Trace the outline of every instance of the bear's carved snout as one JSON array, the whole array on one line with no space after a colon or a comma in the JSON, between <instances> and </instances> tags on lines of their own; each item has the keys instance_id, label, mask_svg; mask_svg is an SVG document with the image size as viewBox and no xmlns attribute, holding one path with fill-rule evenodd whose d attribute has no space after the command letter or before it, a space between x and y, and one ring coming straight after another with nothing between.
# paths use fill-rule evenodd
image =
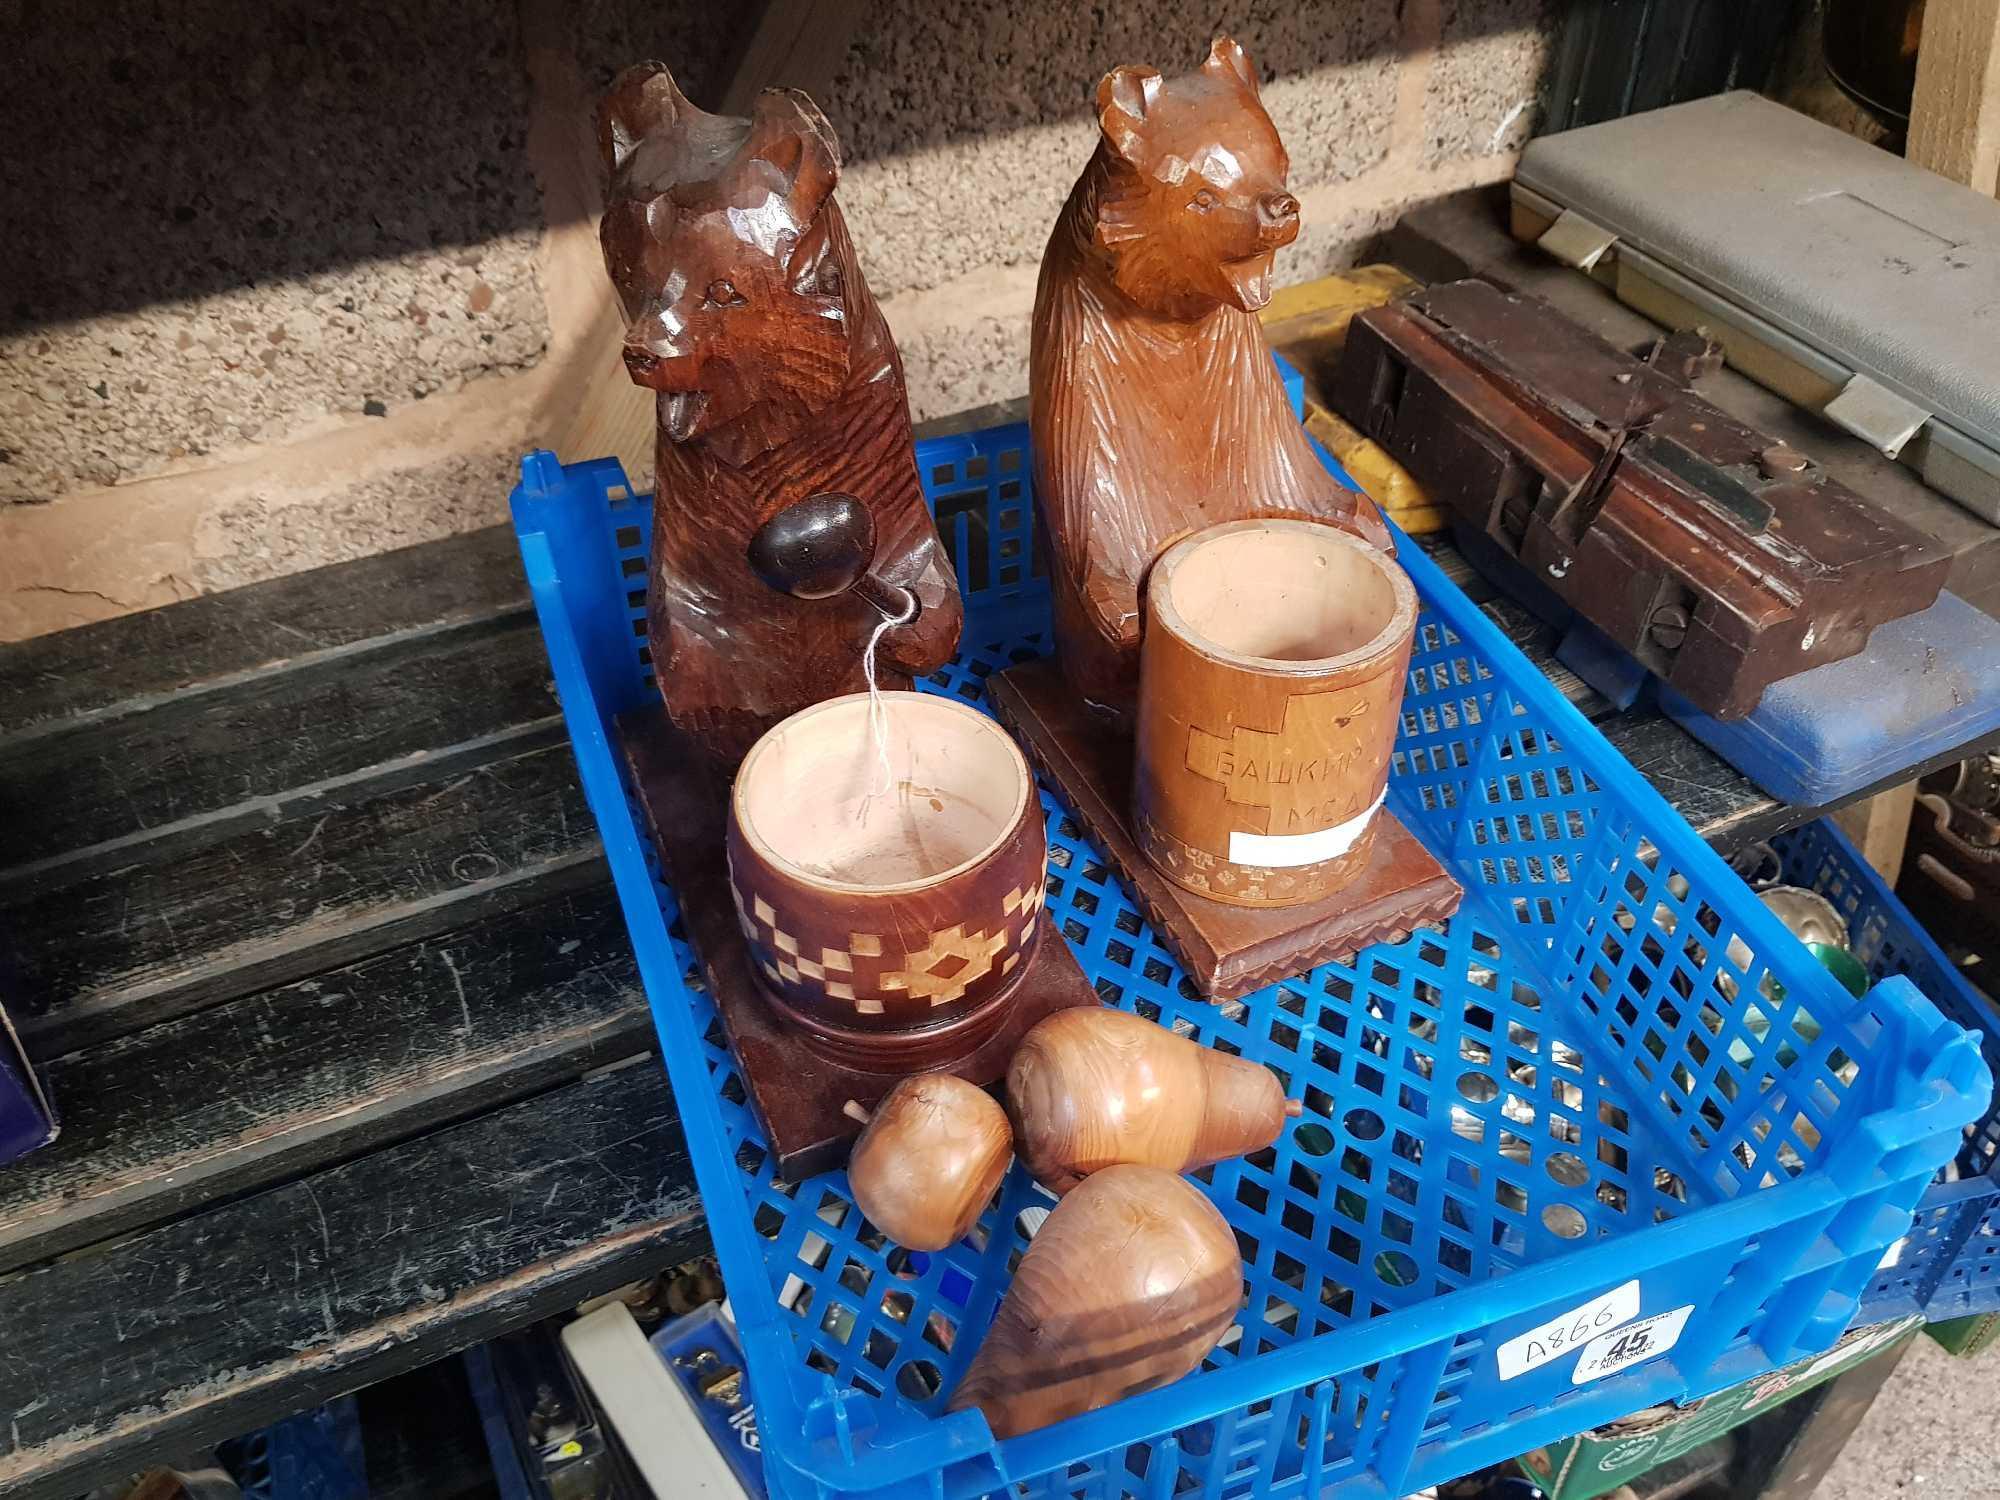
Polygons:
<instances>
[{"instance_id":1,"label":"bear's carved snout","mask_svg":"<svg viewBox=\"0 0 2000 1500\"><path fill-rule=\"evenodd\" d=\"M691 391L697 389L701 363L693 356L662 351L641 343L628 342L623 349L623 359L629 375L635 384L661 391Z\"/></svg>"},{"instance_id":2,"label":"bear's carved snout","mask_svg":"<svg viewBox=\"0 0 2000 1500\"><path fill-rule=\"evenodd\" d=\"M1258 201L1258 228L1260 242L1271 249L1291 244L1299 229L1299 206L1295 197L1284 192L1262 194Z\"/></svg>"},{"instance_id":3,"label":"bear's carved snout","mask_svg":"<svg viewBox=\"0 0 2000 1500\"><path fill-rule=\"evenodd\" d=\"M649 308L630 325L623 346L623 359L631 379L639 385L662 391L689 391L697 388L703 365L698 343L685 337L677 337L659 308Z\"/></svg>"}]
</instances>

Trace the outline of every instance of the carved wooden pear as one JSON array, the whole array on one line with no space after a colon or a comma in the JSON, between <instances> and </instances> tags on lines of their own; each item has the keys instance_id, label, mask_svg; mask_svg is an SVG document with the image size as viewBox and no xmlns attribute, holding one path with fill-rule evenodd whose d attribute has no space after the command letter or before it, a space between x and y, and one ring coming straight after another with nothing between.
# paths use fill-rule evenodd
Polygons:
<instances>
[{"instance_id":1,"label":"carved wooden pear","mask_svg":"<svg viewBox=\"0 0 2000 1500\"><path fill-rule=\"evenodd\" d=\"M925 1074L902 1079L881 1101L852 1150L848 1176L855 1200L869 1220L905 1248L926 1251L942 1250L965 1236L991 1198L1012 1159L1009 1123L999 1104L980 1087L950 1074Z\"/></svg>"},{"instance_id":2,"label":"carved wooden pear","mask_svg":"<svg viewBox=\"0 0 2000 1500\"><path fill-rule=\"evenodd\" d=\"M1269 1146L1300 1104L1286 1099L1277 1077L1263 1067L1201 1045L1127 1012L1103 1008L1067 1010L1050 1016L1027 1032L1009 1067L1007 1094L1017 1150L1038 1182L1061 1195L1091 1174L1117 1163L1139 1163L1182 1172Z\"/></svg>"},{"instance_id":3,"label":"carved wooden pear","mask_svg":"<svg viewBox=\"0 0 2000 1500\"><path fill-rule=\"evenodd\" d=\"M1242 1265L1234 1237L1220 1212L1192 1184L1157 1166L1121 1165L1106 1168L1083 1182L1053 1209L1024 1256L990 1330L949 1404L952 1411L977 1407L1000 1438L1032 1430L1178 1379L1195 1368L1229 1328L1242 1300Z\"/></svg>"}]
</instances>

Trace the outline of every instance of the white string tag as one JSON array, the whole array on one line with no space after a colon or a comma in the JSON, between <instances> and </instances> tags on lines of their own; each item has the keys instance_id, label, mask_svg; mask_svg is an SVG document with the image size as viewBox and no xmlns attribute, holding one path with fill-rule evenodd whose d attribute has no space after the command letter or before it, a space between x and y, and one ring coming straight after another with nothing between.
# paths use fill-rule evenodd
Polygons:
<instances>
[{"instance_id":1,"label":"white string tag","mask_svg":"<svg viewBox=\"0 0 2000 1500\"><path fill-rule=\"evenodd\" d=\"M868 718L871 743L879 765L881 784L877 786L871 781L868 791L861 804L860 815L865 818L868 804L874 797L888 793L893 788L893 770L888 752L886 712L878 682L877 653L880 641L888 630L908 623L916 617L918 603L914 593L907 589L899 589L905 602L902 612L894 617L885 617L876 624L867 642L864 654L864 675L869 699Z\"/></svg>"}]
</instances>

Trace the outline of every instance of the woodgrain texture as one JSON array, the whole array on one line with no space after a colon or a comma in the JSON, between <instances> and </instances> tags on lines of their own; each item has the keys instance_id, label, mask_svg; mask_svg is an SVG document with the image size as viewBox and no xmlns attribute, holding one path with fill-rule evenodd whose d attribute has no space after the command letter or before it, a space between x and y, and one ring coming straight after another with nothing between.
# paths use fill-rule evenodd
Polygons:
<instances>
[{"instance_id":1,"label":"woodgrain texture","mask_svg":"<svg viewBox=\"0 0 2000 1500\"><path fill-rule=\"evenodd\" d=\"M1406 464L1436 499L1661 679L1719 718L1749 714L1770 683L1856 654L1876 625L1922 610L1935 600L1950 563L1944 548L1825 474L1807 455L1743 425L1662 370L1606 343L1537 302L1470 279L1436 286L1354 319L1333 394L1337 408Z\"/></svg>"},{"instance_id":2,"label":"woodgrain texture","mask_svg":"<svg viewBox=\"0 0 2000 1500\"><path fill-rule=\"evenodd\" d=\"M1401 939L1417 928L1439 923L1457 908L1463 892L1428 851L1386 810L1378 814L1379 827L1367 868L1347 887L1315 903L1279 908L1242 907L1205 898L1166 878L1139 849L1131 822L1133 745L1082 706L1051 660L1016 665L989 680L988 691L998 717L1013 730L1037 770L1061 789L1065 801L1124 880L1135 901L1205 995L1216 1000L1232 999L1326 961L1343 961L1369 942Z\"/></svg>"},{"instance_id":3,"label":"woodgrain texture","mask_svg":"<svg viewBox=\"0 0 2000 1500\"><path fill-rule=\"evenodd\" d=\"M1031 953L1000 1011L1000 1023L968 1054L949 1028L873 1035L868 1041L889 1071L868 1071L807 1043L799 1027L780 1019L758 977L730 893L724 848L728 793L719 768L690 754L690 745L659 710L630 715L618 721L617 734L647 824L681 901L681 913L750 1101L777 1156L779 1176L794 1182L843 1162L861 1125L843 1110L850 1099L871 1110L899 1079L917 1071L944 1070L983 1087L1000 1079L1021 1035L1040 1018L1063 1007L1099 1005L1099 998L1043 910Z\"/></svg>"},{"instance_id":4,"label":"woodgrain texture","mask_svg":"<svg viewBox=\"0 0 2000 1500\"><path fill-rule=\"evenodd\" d=\"M527 615L530 607L516 543L508 527L492 527L431 543L375 555L331 569L297 574L0 647L0 744L29 731L141 711L166 695L211 689L257 673L284 673L344 651L365 651L399 638L431 635L501 614ZM328 572L342 581L329 587Z\"/></svg>"},{"instance_id":5,"label":"woodgrain texture","mask_svg":"<svg viewBox=\"0 0 2000 1500\"><path fill-rule=\"evenodd\" d=\"M861 650L880 615L852 592L821 600L798 600L771 590L750 568L746 553L757 528L791 503L827 492L855 496L871 513L877 542L874 576L917 597L919 616L883 638L883 661L895 674L932 671L955 650L962 612L954 579L921 496L899 357L832 196L840 165L832 129L804 94L776 90L758 96L751 119L706 114L683 99L663 65L648 62L626 71L605 100L598 125L610 186L601 232L607 266L629 321L623 356L634 381L657 392L659 425L648 612L651 653L674 721L724 761L739 759L763 730L810 702L863 688Z\"/></svg>"},{"instance_id":6,"label":"woodgrain texture","mask_svg":"<svg viewBox=\"0 0 2000 1500\"><path fill-rule=\"evenodd\" d=\"M107 869L142 845L203 841L223 827L246 825L327 789L402 771L424 780L446 763L478 764L499 747L562 734L537 627L531 617L505 614L438 635L393 638L368 651L331 653L283 673L253 673L203 692L166 697L139 711L21 739L0 748L0 824L10 831L0 883L56 870Z\"/></svg>"},{"instance_id":7,"label":"woodgrain texture","mask_svg":"<svg viewBox=\"0 0 2000 1500\"><path fill-rule=\"evenodd\" d=\"M1242 1265L1233 1234L1217 1209L1189 1182L1155 1166L1111 1166L1087 1179L1053 1209L1024 1255L993 1323L949 1404L950 1410L979 1409L1000 1438L1014 1436L1171 1382L1193 1370L1229 1327L1242 1301Z\"/></svg>"},{"instance_id":8,"label":"woodgrain texture","mask_svg":"<svg viewBox=\"0 0 2000 1500\"><path fill-rule=\"evenodd\" d=\"M1991 197L2000 191L2000 0L1927 0L1924 10L1906 152L1907 159Z\"/></svg>"},{"instance_id":9,"label":"woodgrain texture","mask_svg":"<svg viewBox=\"0 0 2000 1500\"><path fill-rule=\"evenodd\" d=\"M465 926L440 940L393 948L312 978L250 994L57 1059L45 1071L66 1118L59 1141L0 1172L0 1271L73 1249L204 1202L217 1192L247 1192L481 1108L494 1107L647 1048L651 1025L617 906L607 883L588 893Z\"/></svg>"},{"instance_id":10,"label":"woodgrain texture","mask_svg":"<svg viewBox=\"0 0 2000 1500\"><path fill-rule=\"evenodd\" d=\"M760 0L757 4L738 6L727 24L740 33L736 60L725 70L715 110L725 116L750 114L760 91L771 88L793 89L821 98L846 58L849 41L868 10L864 0ZM592 316L592 338L601 341L607 356L587 374L574 416L552 446L566 462L609 456L620 458L628 474L639 475L655 460L656 408L645 389L635 389L612 353L623 326L611 288L604 288L602 307Z\"/></svg>"},{"instance_id":11,"label":"woodgrain texture","mask_svg":"<svg viewBox=\"0 0 2000 1500\"><path fill-rule=\"evenodd\" d=\"M1236 42L1221 37L1197 72L1168 81L1148 67L1122 66L1106 76L1095 95L1101 138L1055 226L1042 263L1032 327L1030 383L1036 501L1052 563L1057 638L1065 675L1087 700L1117 714L1129 712L1137 685L1141 576L1174 537L1212 522L1258 515L1301 514L1333 520L1386 548L1388 536L1372 503L1337 484L1318 462L1289 407L1256 315L1270 297L1273 256L1298 234L1298 204L1286 190L1289 159L1258 97L1255 69Z\"/></svg>"},{"instance_id":12,"label":"woodgrain texture","mask_svg":"<svg viewBox=\"0 0 2000 1500\"><path fill-rule=\"evenodd\" d=\"M0 1389L30 1389L0 1427L0 1494L68 1496L162 1451L215 1442L641 1272L700 1238L685 1159L674 1152L670 1098L653 1059L607 1117L579 1107L579 1075L647 1054L651 1029L553 704L511 534L499 528L12 647L0 654L5 864L34 853L0 877L0 988L54 1085L69 1126L57 1145L0 1173L0 1321L8 1328ZM484 1116L492 1132L440 1150L438 1133ZM666 1204L674 1224L647 1223L648 1204ZM661 1170L651 1195L638 1186L638 1168Z\"/></svg>"},{"instance_id":13,"label":"woodgrain texture","mask_svg":"<svg viewBox=\"0 0 2000 1500\"><path fill-rule=\"evenodd\" d=\"M33 1050L45 1056L95 1043L228 999L324 970L345 961L606 881L596 833L567 747L549 746L401 786L358 785L326 799L325 806L280 820L259 819L163 860L135 859L68 881L61 870L0 890L0 971L9 974L8 1010Z\"/></svg>"},{"instance_id":14,"label":"woodgrain texture","mask_svg":"<svg viewBox=\"0 0 2000 1500\"><path fill-rule=\"evenodd\" d=\"M1916 781L1910 780L1897 787L1846 807L1834 814L1834 820L1855 844L1864 859L1894 889L1901 872L1917 790Z\"/></svg>"},{"instance_id":15,"label":"woodgrain texture","mask_svg":"<svg viewBox=\"0 0 2000 1500\"><path fill-rule=\"evenodd\" d=\"M1007 1102L1018 1153L1038 1182L1061 1196L1102 1168L1123 1163L1156 1166L1178 1174L1269 1146L1300 1105L1286 1099L1278 1077L1262 1066L1197 1043L1126 1011L1101 1008L1060 1012L1041 1021L1023 1039L1008 1069Z\"/></svg>"},{"instance_id":16,"label":"woodgrain texture","mask_svg":"<svg viewBox=\"0 0 2000 1500\"><path fill-rule=\"evenodd\" d=\"M239 1433L554 1312L702 1251L701 1212L673 1103L656 1056L129 1238L92 1255L68 1257L0 1281L0 1390L22 1394L0 1432L0 1494L11 1500L64 1500L155 1455Z\"/></svg>"},{"instance_id":17,"label":"woodgrain texture","mask_svg":"<svg viewBox=\"0 0 2000 1500\"><path fill-rule=\"evenodd\" d=\"M1294 906L1327 898L1369 866L1418 611L1415 591L1402 571L1375 549L1318 522L1272 519L1226 522L1192 534L1165 551L1150 571L1137 726L1132 820L1140 847L1162 874L1200 896L1244 907Z\"/></svg>"},{"instance_id":18,"label":"woodgrain texture","mask_svg":"<svg viewBox=\"0 0 2000 1500\"><path fill-rule=\"evenodd\" d=\"M853 1147L848 1169L850 1186L857 1204L869 1220L905 1248L930 1252L943 1250L963 1237L985 1209L1012 1160L1012 1134L1007 1115L987 1091L949 1074L927 1074L901 1080L881 1101Z\"/></svg>"},{"instance_id":19,"label":"woodgrain texture","mask_svg":"<svg viewBox=\"0 0 2000 1500\"><path fill-rule=\"evenodd\" d=\"M883 760L870 753L870 704L865 695L836 699L803 710L762 737L738 770L731 793L727 840L728 890L762 987L779 1014L831 1057L869 1071L900 1072L965 1055L1003 1024L1041 933L1047 851L1042 808L1027 763L1003 731L979 711L936 694L902 692L882 694Z\"/></svg>"}]
</instances>

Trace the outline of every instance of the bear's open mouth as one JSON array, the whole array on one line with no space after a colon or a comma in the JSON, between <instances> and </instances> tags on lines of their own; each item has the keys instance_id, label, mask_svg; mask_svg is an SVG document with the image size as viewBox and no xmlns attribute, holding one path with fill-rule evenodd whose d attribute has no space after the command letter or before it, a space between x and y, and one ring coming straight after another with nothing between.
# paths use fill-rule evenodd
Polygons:
<instances>
[{"instance_id":1,"label":"bear's open mouth","mask_svg":"<svg viewBox=\"0 0 2000 1500\"><path fill-rule=\"evenodd\" d=\"M661 425L671 441L683 442L693 435L709 402L708 393L699 391L662 393L659 402L659 412Z\"/></svg>"},{"instance_id":2,"label":"bear's open mouth","mask_svg":"<svg viewBox=\"0 0 2000 1500\"><path fill-rule=\"evenodd\" d=\"M1270 299L1273 258L1269 253L1261 253L1244 259L1223 264L1222 271L1235 293L1237 305L1246 311L1255 312L1263 308Z\"/></svg>"}]
</instances>

